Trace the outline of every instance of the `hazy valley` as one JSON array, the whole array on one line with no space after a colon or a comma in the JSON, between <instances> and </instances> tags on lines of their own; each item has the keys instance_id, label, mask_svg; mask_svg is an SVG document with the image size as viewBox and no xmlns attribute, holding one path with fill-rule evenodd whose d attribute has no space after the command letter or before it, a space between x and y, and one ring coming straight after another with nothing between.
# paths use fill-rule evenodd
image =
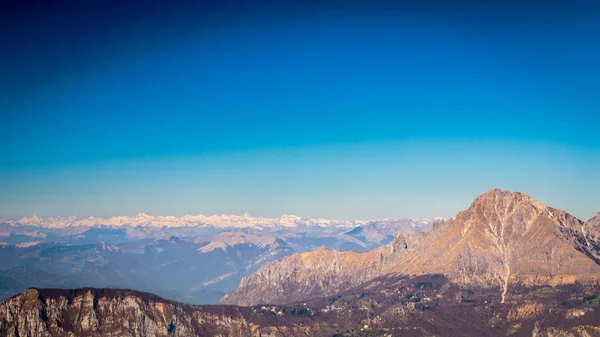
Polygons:
<instances>
[{"instance_id":1,"label":"hazy valley","mask_svg":"<svg viewBox=\"0 0 600 337\"><path fill-rule=\"evenodd\" d=\"M310 251L322 246L334 249L365 251L390 243L395 234L430 230L431 222L423 220L415 221L406 219L345 222L289 216L274 219L245 216L216 216L156 217L140 214L134 217L124 217L79 219L72 217L43 219L36 217L0 222L0 300L6 299L32 286L72 288L79 287L108 287L131 288L151 292L186 303L199 304L217 303L225 294L237 288L242 277L250 275L266 263L297 252Z\"/></svg>"}]
</instances>

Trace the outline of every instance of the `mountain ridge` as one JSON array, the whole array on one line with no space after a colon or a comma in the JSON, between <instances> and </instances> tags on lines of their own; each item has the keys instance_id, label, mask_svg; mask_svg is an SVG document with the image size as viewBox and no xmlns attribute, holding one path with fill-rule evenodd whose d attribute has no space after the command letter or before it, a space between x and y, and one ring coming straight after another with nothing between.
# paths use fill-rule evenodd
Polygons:
<instances>
[{"instance_id":1,"label":"mountain ridge","mask_svg":"<svg viewBox=\"0 0 600 337\"><path fill-rule=\"evenodd\" d=\"M485 336L586 337L599 335L600 309L599 305L600 287L576 285L516 289L515 301L501 305L492 290L479 288L461 289L440 274L415 276L382 276L335 296L296 304L243 307L224 305L208 305L196 306L176 302L148 293L128 289L100 288L57 289L30 288L20 294L0 303L0 336L15 337L26 336L87 337L116 336L145 336L149 337L186 336L219 337L228 336L251 337L328 337L369 336L374 337L439 336Z\"/></svg>"},{"instance_id":2,"label":"mountain ridge","mask_svg":"<svg viewBox=\"0 0 600 337\"><path fill-rule=\"evenodd\" d=\"M195 228L240 229L255 229L259 230L267 229L304 228L330 228L350 230L358 226L393 223L399 221L409 222L416 226L428 226L432 221L425 219L415 219L401 218L397 219L377 218L370 220L336 220L321 218L310 218L293 215L284 215L275 218L265 217L255 217L248 214L240 215L215 215L207 216L202 214L194 215L187 215L179 217L173 216L151 216L144 213L140 213L135 216L88 217L84 218L73 216L48 217L44 218L35 215L31 217L24 217L18 220L12 220L0 219L0 234L2 234L1 225L20 226L26 228L70 229L79 228L98 228L102 227L113 228L182 228L186 227Z\"/></svg>"},{"instance_id":3,"label":"mountain ridge","mask_svg":"<svg viewBox=\"0 0 600 337\"><path fill-rule=\"evenodd\" d=\"M403 274L414 275L440 273L461 285L497 287L502 303L508 299L510 285L516 283L530 285L571 283L575 281L592 282L600 277L598 231L588 224L561 210L549 207L523 193L492 189L477 197L466 210L459 212L455 218L435 223L432 232L407 235L397 235L392 243L365 253L338 252L323 250L301 254L294 254L265 265L254 274L243 279L239 288L225 296L220 302L227 304L285 303L330 295L350 288L375 277L390 274Z\"/></svg>"},{"instance_id":4,"label":"mountain ridge","mask_svg":"<svg viewBox=\"0 0 600 337\"><path fill-rule=\"evenodd\" d=\"M134 216L122 216L100 217L91 216L86 218L81 218L74 216L48 217L44 218L35 215L29 218L25 217L19 220L0 220L2 222L27 226L37 226L55 228L59 228L83 226L89 227L106 226L112 227L133 226L169 227L200 226L206 225L221 228L243 228L314 226L328 227L326 226L350 227L356 224L366 223L367 221L358 220L348 221L333 220L321 218L307 218L294 215L283 215L277 218L261 217L253 217L248 214L238 215L213 215L207 216L202 214L194 215L185 215L180 217L172 216L151 216L144 213L140 213Z\"/></svg>"},{"instance_id":5,"label":"mountain ridge","mask_svg":"<svg viewBox=\"0 0 600 337\"><path fill-rule=\"evenodd\" d=\"M180 227L123 226L119 227L86 227L42 228L35 225L12 225L0 222L0 301L22 291L30 286L53 287L76 287L81 286L134 288L157 293L164 296L197 304L216 303L227 292L234 290L239 284L241 278L250 274L269 261L297 252L311 251L322 245L339 249L365 251L387 244L393 239L392 233L404 231L421 231L429 228L429 222L404 219L370 221L355 227L306 227L250 227L246 228ZM18 271L17 266L27 272L11 274L8 270ZM348 233L350 228L360 230Z\"/></svg>"}]
</instances>

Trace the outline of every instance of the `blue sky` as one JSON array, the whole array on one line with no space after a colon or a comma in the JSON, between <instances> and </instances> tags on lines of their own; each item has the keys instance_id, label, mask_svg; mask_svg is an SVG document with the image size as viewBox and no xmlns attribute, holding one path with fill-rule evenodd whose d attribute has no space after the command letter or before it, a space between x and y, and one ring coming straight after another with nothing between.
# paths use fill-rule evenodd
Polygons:
<instances>
[{"instance_id":1,"label":"blue sky","mask_svg":"<svg viewBox=\"0 0 600 337\"><path fill-rule=\"evenodd\" d=\"M587 220L600 209L600 144L597 130L600 120L600 19L599 6L583 2L435 2L341 5L335 2L237 4L233 3L177 1L168 6L159 2L112 4L108 2L68 3L6 6L0 36L0 48L11 52L0 55L0 125L4 125L0 170L0 216L14 218L26 215L106 215L127 214L244 213L271 216L287 213L335 218L412 217L452 216L485 190L495 187L521 191Z\"/></svg>"}]
</instances>

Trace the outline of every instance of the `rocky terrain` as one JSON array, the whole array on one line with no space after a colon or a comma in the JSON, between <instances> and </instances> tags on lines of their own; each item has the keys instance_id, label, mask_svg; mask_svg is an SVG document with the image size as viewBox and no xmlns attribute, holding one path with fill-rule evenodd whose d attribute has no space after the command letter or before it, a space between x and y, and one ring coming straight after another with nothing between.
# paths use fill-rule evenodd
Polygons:
<instances>
[{"instance_id":1,"label":"rocky terrain","mask_svg":"<svg viewBox=\"0 0 600 337\"><path fill-rule=\"evenodd\" d=\"M241 307L222 305L210 306L193 306L170 301L149 293L120 289L31 289L0 304L0 337L29 336L99 336L192 336L291 337L372 336L376 337L417 336L487 336L586 337L599 335L600 307L600 287L578 283L570 285L525 287L518 286L513 289L511 300L501 304L495 290L487 288L463 289L441 275L402 276L379 277L339 294L310 301L285 305L264 305Z\"/></svg>"},{"instance_id":2,"label":"rocky terrain","mask_svg":"<svg viewBox=\"0 0 600 337\"><path fill-rule=\"evenodd\" d=\"M0 305L0 335L5 336L231 336L267 336L306 335L312 332L319 333L317 325L312 329L303 326L295 328L291 323L287 327L281 324L282 319L247 308L227 307L193 307L166 300L151 294L127 290L97 289L60 290L56 289L30 289ZM310 319L300 316L294 323L301 324Z\"/></svg>"},{"instance_id":3,"label":"rocky terrain","mask_svg":"<svg viewBox=\"0 0 600 337\"><path fill-rule=\"evenodd\" d=\"M595 218L585 223L563 211L549 207L524 194L493 189L476 198L468 209L458 214L455 219L437 222L431 232L408 235L399 235L389 244L365 253L335 251L324 248L311 252L292 255L264 266L256 273L242 280L239 288L225 297L221 303L230 304L251 305L261 303L286 303L328 296L344 291L376 277L386 275L416 275L440 273L462 286L495 288L502 303L510 298L512 285L546 285L571 284L576 281L587 283L597 282L600 277L598 227Z\"/></svg>"}]
</instances>

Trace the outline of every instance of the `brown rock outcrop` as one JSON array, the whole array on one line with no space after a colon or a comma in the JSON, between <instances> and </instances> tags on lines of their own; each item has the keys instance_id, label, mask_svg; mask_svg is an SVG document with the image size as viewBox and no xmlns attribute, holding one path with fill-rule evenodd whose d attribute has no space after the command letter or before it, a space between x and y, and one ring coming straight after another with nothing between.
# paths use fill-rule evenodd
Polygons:
<instances>
[{"instance_id":1,"label":"brown rock outcrop","mask_svg":"<svg viewBox=\"0 0 600 337\"><path fill-rule=\"evenodd\" d=\"M243 337L266 336L294 336L323 335L329 332L321 332L318 325L288 318L289 326L274 321L271 315L257 313L251 309L225 306L210 306L204 307L190 306L163 299L153 294L121 289L84 289L70 290L32 288L0 304L0 337L28 337L119 336L143 336L147 337L170 336L239 336Z\"/></svg>"}]
</instances>

